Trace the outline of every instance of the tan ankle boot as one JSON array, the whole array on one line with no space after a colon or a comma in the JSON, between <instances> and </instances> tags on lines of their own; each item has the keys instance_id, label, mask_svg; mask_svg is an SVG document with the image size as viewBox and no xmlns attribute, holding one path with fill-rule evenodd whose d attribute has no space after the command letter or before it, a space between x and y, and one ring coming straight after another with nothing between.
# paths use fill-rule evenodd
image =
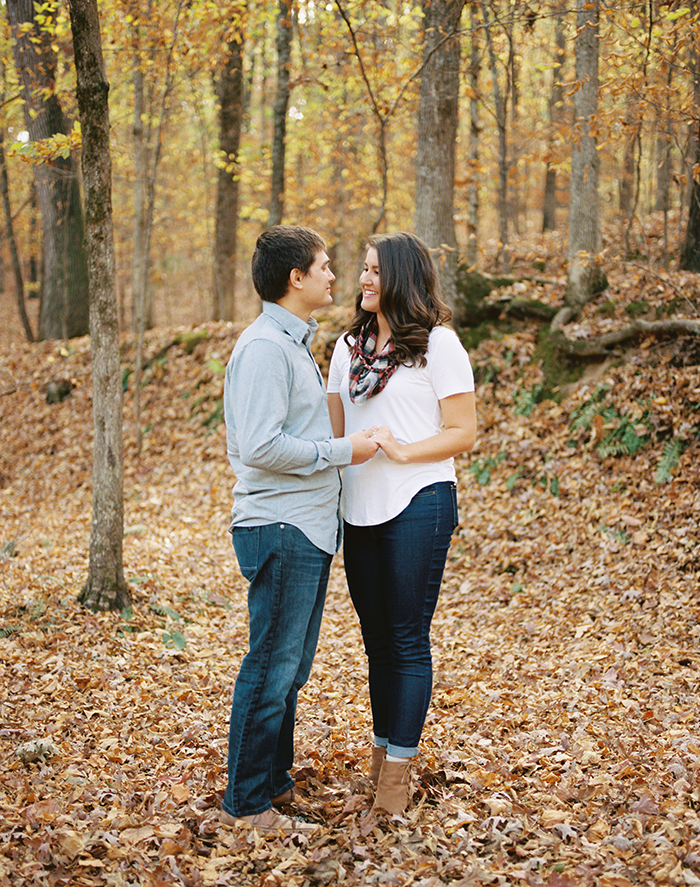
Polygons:
<instances>
[{"instance_id":1,"label":"tan ankle boot","mask_svg":"<svg viewBox=\"0 0 700 887\"><path fill-rule=\"evenodd\" d=\"M399 762L383 761L372 811L376 812L381 810L393 815L402 815L408 806L410 799L410 775L412 759Z\"/></svg>"},{"instance_id":2,"label":"tan ankle boot","mask_svg":"<svg viewBox=\"0 0 700 887\"><path fill-rule=\"evenodd\" d=\"M376 787L378 783L382 764L385 758L387 748L379 746L372 746L371 759L369 771L369 778L373 785Z\"/></svg>"}]
</instances>

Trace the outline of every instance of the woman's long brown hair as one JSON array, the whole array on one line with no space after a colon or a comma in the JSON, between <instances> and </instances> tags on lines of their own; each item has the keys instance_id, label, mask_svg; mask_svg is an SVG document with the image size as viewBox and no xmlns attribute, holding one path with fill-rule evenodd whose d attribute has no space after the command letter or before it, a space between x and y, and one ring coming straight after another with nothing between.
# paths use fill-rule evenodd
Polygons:
<instances>
[{"instance_id":1,"label":"woman's long brown hair","mask_svg":"<svg viewBox=\"0 0 700 887\"><path fill-rule=\"evenodd\" d=\"M377 249L380 287L379 299L380 309L389 326L394 347L402 363L424 366L430 331L436 326L449 323L453 315L441 295L438 273L430 251L421 239L411 233L398 232L370 237L367 247ZM345 337L346 343L351 336L356 339L361 329L374 314L361 308L362 292L356 298L356 311Z\"/></svg>"}]
</instances>

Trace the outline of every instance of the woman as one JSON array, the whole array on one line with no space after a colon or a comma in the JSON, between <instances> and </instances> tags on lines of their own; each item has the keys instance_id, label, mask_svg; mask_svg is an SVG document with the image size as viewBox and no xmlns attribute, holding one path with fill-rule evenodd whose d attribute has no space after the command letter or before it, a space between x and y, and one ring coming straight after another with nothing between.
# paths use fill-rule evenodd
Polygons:
<instances>
[{"instance_id":1,"label":"woman","mask_svg":"<svg viewBox=\"0 0 700 887\"><path fill-rule=\"evenodd\" d=\"M410 800L410 764L416 754L432 690L430 628L452 533L457 524L456 485L453 457L474 447L476 420L473 377L469 359L455 333L445 325L452 317L440 294L437 270L428 249L420 239L406 232L373 237L369 242L355 314L349 330L336 344L329 374L328 397L334 434L340 436L361 429L372 429L381 449L370 462L343 470L344 559L349 590L359 618L368 662L374 738L370 778L377 787L373 809L402 815Z\"/></svg>"}]
</instances>

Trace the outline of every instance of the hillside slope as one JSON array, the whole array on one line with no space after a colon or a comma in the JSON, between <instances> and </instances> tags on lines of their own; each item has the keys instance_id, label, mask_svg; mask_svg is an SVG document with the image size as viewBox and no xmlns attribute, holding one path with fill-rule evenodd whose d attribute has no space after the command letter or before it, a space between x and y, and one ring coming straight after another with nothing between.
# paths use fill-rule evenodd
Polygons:
<instances>
[{"instance_id":1,"label":"hillside slope","mask_svg":"<svg viewBox=\"0 0 700 887\"><path fill-rule=\"evenodd\" d=\"M341 556L335 560L316 667L299 703L297 774L305 815L327 825L308 845L236 835L218 828L215 815L223 788L230 692L246 641L245 589L226 534L232 482L220 419L221 373L238 330L210 324L197 345L163 329L148 336L147 358L163 352L147 371L143 393L144 449L136 456L133 413L133 344L122 343L125 374L125 568L135 601L128 612L93 615L74 602L86 575L91 513L90 467L91 401L89 342L13 346L0 363L0 725L0 884L160 885L475 884L589 885L700 884L700 743L698 739L700 482L700 371L657 342L644 343L626 364L585 376L560 402L535 402L542 369L531 362L536 336L528 329L483 343L471 354L478 378L479 437L476 451L458 463L460 517L434 627L435 691L416 771L415 804L406 821L369 826L366 772L370 723L360 636L343 578ZM322 363L346 315L334 311L325 320L316 346ZM74 386L67 400L48 405L45 392L50 379L66 379ZM33 740L46 740L45 752L23 748Z\"/></svg>"}]
</instances>

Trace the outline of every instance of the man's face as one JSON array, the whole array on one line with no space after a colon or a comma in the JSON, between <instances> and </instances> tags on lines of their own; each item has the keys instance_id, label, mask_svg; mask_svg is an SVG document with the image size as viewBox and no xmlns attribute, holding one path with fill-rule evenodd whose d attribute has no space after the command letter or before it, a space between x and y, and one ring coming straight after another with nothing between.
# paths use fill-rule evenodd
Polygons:
<instances>
[{"instance_id":1,"label":"man's face","mask_svg":"<svg viewBox=\"0 0 700 887\"><path fill-rule=\"evenodd\" d=\"M336 278L329 266L329 258L325 251L321 251L316 254L315 259L306 275L302 278L303 284L303 296L305 304L309 312L325 307L332 304L331 285Z\"/></svg>"}]
</instances>

